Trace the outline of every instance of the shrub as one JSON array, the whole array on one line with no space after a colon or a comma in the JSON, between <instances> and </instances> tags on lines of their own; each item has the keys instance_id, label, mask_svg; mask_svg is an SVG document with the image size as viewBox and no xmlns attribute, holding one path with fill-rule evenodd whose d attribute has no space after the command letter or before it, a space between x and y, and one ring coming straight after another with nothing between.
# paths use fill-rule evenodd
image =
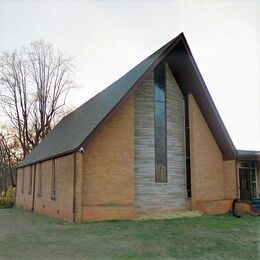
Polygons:
<instances>
[{"instance_id":1,"label":"shrub","mask_svg":"<svg viewBox=\"0 0 260 260\"><path fill-rule=\"evenodd\" d=\"M0 208L10 208L14 207L15 203L15 189L13 188L9 188L6 193L2 192L0 195Z\"/></svg>"}]
</instances>

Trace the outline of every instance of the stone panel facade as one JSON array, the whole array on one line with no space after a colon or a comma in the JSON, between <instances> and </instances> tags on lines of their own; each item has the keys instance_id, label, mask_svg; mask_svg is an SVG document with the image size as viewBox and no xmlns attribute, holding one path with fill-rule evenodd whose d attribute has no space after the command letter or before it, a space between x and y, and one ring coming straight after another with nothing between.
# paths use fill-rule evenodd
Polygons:
<instances>
[{"instance_id":1,"label":"stone panel facade","mask_svg":"<svg viewBox=\"0 0 260 260\"><path fill-rule=\"evenodd\" d=\"M154 76L152 72L135 92L135 172L136 184L135 188L136 198L136 204L140 213L157 212L167 212L177 210L182 210L186 208L185 166L184 136L184 106L182 93L171 72L166 63L166 89L167 147L167 183L155 183L155 165L154 130Z\"/></svg>"}]
</instances>

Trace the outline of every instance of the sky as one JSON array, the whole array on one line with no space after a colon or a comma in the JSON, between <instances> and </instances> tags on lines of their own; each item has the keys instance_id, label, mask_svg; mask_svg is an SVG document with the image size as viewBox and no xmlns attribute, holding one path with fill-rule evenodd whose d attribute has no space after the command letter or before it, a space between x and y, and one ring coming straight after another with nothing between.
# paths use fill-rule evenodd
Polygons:
<instances>
[{"instance_id":1,"label":"sky","mask_svg":"<svg viewBox=\"0 0 260 260\"><path fill-rule=\"evenodd\" d=\"M75 69L75 89L68 94L68 106L77 107L108 86L144 59L180 33L184 33L202 75L225 125L237 149L260 150L260 0L162 0L127 1L121 0L70 1L12 0L6 1L0 0L0 51L18 49L40 39L69 54L74 57Z\"/></svg>"}]
</instances>

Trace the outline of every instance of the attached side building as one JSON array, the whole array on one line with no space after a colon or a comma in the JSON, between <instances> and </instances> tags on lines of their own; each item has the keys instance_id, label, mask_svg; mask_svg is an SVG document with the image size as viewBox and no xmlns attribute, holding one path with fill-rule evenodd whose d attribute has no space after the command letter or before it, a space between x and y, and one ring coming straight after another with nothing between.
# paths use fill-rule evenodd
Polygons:
<instances>
[{"instance_id":1,"label":"attached side building","mask_svg":"<svg viewBox=\"0 0 260 260\"><path fill-rule=\"evenodd\" d=\"M142 214L169 213L185 210L199 210L209 214L221 214L229 211L233 199L238 196L237 183L237 152L216 109L189 48L184 35L182 33L135 67L121 78L70 114L63 118L47 137L25 159L18 167L16 206L72 221L80 222L89 220L128 219L135 218Z\"/></svg>"}]
</instances>

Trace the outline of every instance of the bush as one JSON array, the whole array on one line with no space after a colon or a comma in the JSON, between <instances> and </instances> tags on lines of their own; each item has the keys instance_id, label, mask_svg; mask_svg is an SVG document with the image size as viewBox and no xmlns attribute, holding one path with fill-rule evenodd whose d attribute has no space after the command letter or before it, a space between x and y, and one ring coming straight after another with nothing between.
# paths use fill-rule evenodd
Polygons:
<instances>
[{"instance_id":1,"label":"bush","mask_svg":"<svg viewBox=\"0 0 260 260\"><path fill-rule=\"evenodd\" d=\"M15 204L15 189L13 188L9 188L6 194L5 195L3 191L0 195L0 208L13 208Z\"/></svg>"},{"instance_id":2,"label":"bush","mask_svg":"<svg viewBox=\"0 0 260 260\"><path fill-rule=\"evenodd\" d=\"M10 198L4 197L6 198L1 198L0 201L0 208L13 208L15 204L15 200L14 198Z\"/></svg>"}]
</instances>

